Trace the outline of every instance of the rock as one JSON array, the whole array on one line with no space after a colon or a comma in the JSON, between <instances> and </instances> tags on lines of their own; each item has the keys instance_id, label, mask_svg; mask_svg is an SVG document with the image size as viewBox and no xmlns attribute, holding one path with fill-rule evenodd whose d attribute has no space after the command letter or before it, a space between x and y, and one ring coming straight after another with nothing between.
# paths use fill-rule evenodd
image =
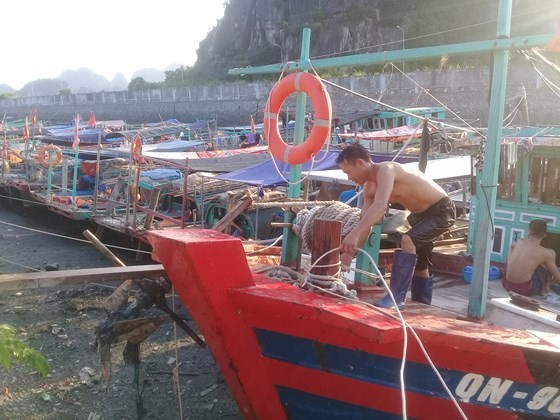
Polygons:
<instances>
[{"instance_id":1,"label":"rock","mask_svg":"<svg viewBox=\"0 0 560 420\"><path fill-rule=\"evenodd\" d=\"M53 264L46 264L45 267L45 271L59 271L59 264L55 263L51 263Z\"/></svg>"}]
</instances>

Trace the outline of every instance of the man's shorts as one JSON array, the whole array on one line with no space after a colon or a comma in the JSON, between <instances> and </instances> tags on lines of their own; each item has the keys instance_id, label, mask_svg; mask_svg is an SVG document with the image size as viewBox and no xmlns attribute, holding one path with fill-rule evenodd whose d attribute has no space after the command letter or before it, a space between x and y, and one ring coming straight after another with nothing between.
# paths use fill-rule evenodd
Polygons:
<instances>
[{"instance_id":1,"label":"man's shorts","mask_svg":"<svg viewBox=\"0 0 560 420\"><path fill-rule=\"evenodd\" d=\"M432 265L430 261L435 240L454 225L456 216L454 202L448 197L444 197L422 213L411 213L407 219L412 228L406 233L412 240L417 250L417 257L416 270L422 270L427 269Z\"/></svg>"},{"instance_id":2,"label":"man's shorts","mask_svg":"<svg viewBox=\"0 0 560 420\"><path fill-rule=\"evenodd\" d=\"M502 285L507 291L511 291L522 295L529 296L537 295L542 293L545 289L546 283L548 279L548 271L542 266L538 266L535 270L530 280L524 283L514 283L507 280L507 278L502 279Z\"/></svg>"}]
</instances>

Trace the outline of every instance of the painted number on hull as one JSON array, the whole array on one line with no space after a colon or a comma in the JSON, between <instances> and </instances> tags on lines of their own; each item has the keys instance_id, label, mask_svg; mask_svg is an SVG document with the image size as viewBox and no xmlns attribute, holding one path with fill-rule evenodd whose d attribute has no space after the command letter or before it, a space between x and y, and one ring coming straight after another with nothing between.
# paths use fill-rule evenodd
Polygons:
<instances>
[{"instance_id":1,"label":"painted number on hull","mask_svg":"<svg viewBox=\"0 0 560 420\"><path fill-rule=\"evenodd\" d=\"M526 408L536 411L544 409L552 414L560 414L560 389L555 387L543 387L534 392L524 392L520 390L516 390L519 384L512 381L494 377L488 378L481 375L471 373L464 376L456 387L455 394L463 400L468 401L474 398L477 402L498 405L502 402L504 398L526 401Z\"/></svg>"}]
</instances>

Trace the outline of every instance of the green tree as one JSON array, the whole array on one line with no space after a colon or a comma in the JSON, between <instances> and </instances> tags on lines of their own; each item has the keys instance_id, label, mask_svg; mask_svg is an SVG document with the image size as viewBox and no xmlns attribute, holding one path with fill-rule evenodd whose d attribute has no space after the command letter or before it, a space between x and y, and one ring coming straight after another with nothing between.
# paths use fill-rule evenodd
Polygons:
<instances>
[{"instance_id":1,"label":"green tree","mask_svg":"<svg viewBox=\"0 0 560 420\"><path fill-rule=\"evenodd\" d=\"M36 371L43 377L49 373L50 369L48 361L36 350L19 340L15 336L15 329L7 324L0 324L0 363L4 368L9 369L13 360L17 363L23 362L32 369Z\"/></svg>"},{"instance_id":2,"label":"green tree","mask_svg":"<svg viewBox=\"0 0 560 420\"><path fill-rule=\"evenodd\" d=\"M154 89L162 87L162 83L152 82L147 82L144 78L140 77L135 77L137 78L132 79L128 86L128 90L141 90Z\"/></svg>"}]
</instances>

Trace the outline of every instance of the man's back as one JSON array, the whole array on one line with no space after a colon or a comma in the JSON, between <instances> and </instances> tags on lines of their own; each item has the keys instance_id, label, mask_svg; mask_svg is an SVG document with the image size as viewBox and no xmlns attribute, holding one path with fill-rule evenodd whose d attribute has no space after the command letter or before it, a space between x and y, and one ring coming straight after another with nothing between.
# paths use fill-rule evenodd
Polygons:
<instances>
[{"instance_id":1,"label":"man's back","mask_svg":"<svg viewBox=\"0 0 560 420\"><path fill-rule=\"evenodd\" d=\"M536 268L541 265L545 265L552 255L550 250L540 245L540 241L528 238L526 239L521 239L513 243L507 259L506 276L507 280L513 283L524 283L530 280L534 273Z\"/></svg>"}]
</instances>

